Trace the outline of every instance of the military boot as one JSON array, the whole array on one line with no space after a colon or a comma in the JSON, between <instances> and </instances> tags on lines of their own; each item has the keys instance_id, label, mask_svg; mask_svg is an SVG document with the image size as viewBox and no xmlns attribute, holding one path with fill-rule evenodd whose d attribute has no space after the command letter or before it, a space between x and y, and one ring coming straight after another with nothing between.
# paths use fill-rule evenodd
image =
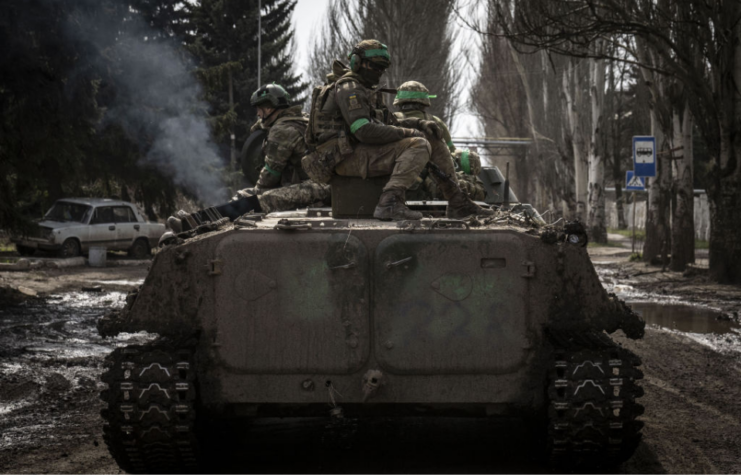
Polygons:
<instances>
[{"instance_id":1,"label":"military boot","mask_svg":"<svg viewBox=\"0 0 741 475\"><path fill-rule=\"evenodd\" d=\"M390 189L382 193L378 203L374 211L374 218L382 220L420 220L422 217L422 213L411 210L405 205L405 190L401 189Z\"/></svg>"},{"instance_id":2,"label":"military boot","mask_svg":"<svg viewBox=\"0 0 741 475\"><path fill-rule=\"evenodd\" d=\"M448 203L446 210L446 217L450 219L462 219L471 216L491 216L495 214L494 210L483 208L472 201L465 192L462 191L458 184L450 180L439 180L438 185Z\"/></svg>"}]
</instances>

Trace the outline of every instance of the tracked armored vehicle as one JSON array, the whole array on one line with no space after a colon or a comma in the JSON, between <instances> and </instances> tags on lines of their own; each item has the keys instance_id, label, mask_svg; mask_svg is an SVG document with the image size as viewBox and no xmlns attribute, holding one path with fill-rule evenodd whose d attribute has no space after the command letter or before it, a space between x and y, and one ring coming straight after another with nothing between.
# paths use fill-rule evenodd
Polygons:
<instances>
[{"instance_id":1,"label":"tracked armored vehicle","mask_svg":"<svg viewBox=\"0 0 741 475\"><path fill-rule=\"evenodd\" d=\"M330 421L377 415L468 415L485 417L516 416L544 421L545 447L552 463L563 466L617 464L629 458L639 442L642 423L636 419L642 413L639 358L613 342L607 334L621 329L630 339L643 336L644 322L622 302L604 290L586 252L586 235L578 222L554 229L523 207L501 208L493 219L461 221L438 218L445 203L412 203L432 217L420 221L384 222L363 218L365 206L354 201L355 216L340 207L246 216L228 224L217 218L175 238L157 254L142 288L128 296L126 309L104 317L98 325L102 335L143 331L161 335L153 344L116 349L109 357L103 394L106 443L119 465L128 472L197 471L203 456L199 420L243 417L325 415ZM361 184L335 182L336 193ZM370 195L379 185L365 179Z\"/></svg>"}]
</instances>

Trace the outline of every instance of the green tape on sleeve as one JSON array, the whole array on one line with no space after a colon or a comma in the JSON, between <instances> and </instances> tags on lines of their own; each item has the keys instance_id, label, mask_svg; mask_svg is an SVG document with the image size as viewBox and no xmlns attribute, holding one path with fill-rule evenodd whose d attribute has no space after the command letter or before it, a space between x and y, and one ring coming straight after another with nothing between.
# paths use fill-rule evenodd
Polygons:
<instances>
[{"instance_id":1,"label":"green tape on sleeve","mask_svg":"<svg viewBox=\"0 0 741 475\"><path fill-rule=\"evenodd\" d=\"M363 126L369 123L369 119L362 118L353 122L353 123L350 128L351 133L355 134L354 133Z\"/></svg>"},{"instance_id":2,"label":"green tape on sleeve","mask_svg":"<svg viewBox=\"0 0 741 475\"><path fill-rule=\"evenodd\" d=\"M274 170L271 168L266 164L265 164L264 168L271 174L275 176L281 176L281 172Z\"/></svg>"},{"instance_id":3,"label":"green tape on sleeve","mask_svg":"<svg viewBox=\"0 0 741 475\"><path fill-rule=\"evenodd\" d=\"M446 146L447 145L450 147L454 146L454 144L452 140L450 140L446 142Z\"/></svg>"},{"instance_id":4,"label":"green tape on sleeve","mask_svg":"<svg viewBox=\"0 0 741 475\"><path fill-rule=\"evenodd\" d=\"M469 156L469 150L463 150L461 154L461 167L465 173L465 174L470 175L471 173L470 163Z\"/></svg>"}]
</instances>

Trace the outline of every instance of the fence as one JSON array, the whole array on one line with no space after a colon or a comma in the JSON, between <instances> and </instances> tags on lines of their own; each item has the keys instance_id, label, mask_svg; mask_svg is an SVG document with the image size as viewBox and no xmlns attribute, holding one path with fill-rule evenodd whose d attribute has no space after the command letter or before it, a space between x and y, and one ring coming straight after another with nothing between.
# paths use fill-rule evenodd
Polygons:
<instances>
[{"instance_id":1,"label":"fence","mask_svg":"<svg viewBox=\"0 0 741 475\"><path fill-rule=\"evenodd\" d=\"M694 213L695 239L705 241L709 241L710 231L710 226L709 205L707 196L704 190L695 190L694 203ZM618 228L618 220L617 207L615 201L615 193L614 188L607 188L605 205L606 209L607 227L612 228ZM646 203L647 193L643 192L635 192L636 200L636 229L644 229L646 218ZM633 224L633 208L632 199L633 193L623 191L623 198L624 202L623 209L625 221L630 229Z\"/></svg>"}]
</instances>

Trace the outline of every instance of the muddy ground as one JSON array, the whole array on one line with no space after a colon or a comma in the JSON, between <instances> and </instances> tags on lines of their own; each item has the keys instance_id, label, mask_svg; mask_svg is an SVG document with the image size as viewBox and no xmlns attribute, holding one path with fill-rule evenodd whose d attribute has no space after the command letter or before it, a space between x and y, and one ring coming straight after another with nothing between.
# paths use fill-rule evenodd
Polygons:
<instances>
[{"instance_id":1,"label":"muddy ground","mask_svg":"<svg viewBox=\"0 0 741 475\"><path fill-rule=\"evenodd\" d=\"M121 473L102 442L98 378L104 356L115 347L149 339L147 334L122 335L113 340L100 340L94 329L96 319L110 307L121 307L126 290L139 285L147 274L146 266L131 267L47 269L0 274L0 325L0 473ZM650 326L643 341L630 341L617 334L615 338L643 358L646 415L643 442L635 456L618 470L622 473L741 473L741 333L732 329L741 309L741 288L710 284L702 274L690 277L627 261L628 252L615 248L589 248L605 286L627 300L670 303L686 303L714 310L729 330L722 334L703 334ZM439 419L406 418L402 419L360 420L352 448L343 451L321 444L325 420L308 418L295 421L268 418L243 429L236 449L226 449L219 465L212 469L228 472L429 473L547 473L547 465L534 456L530 430L515 420ZM99 293L81 290L100 285Z\"/></svg>"}]
</instances>

